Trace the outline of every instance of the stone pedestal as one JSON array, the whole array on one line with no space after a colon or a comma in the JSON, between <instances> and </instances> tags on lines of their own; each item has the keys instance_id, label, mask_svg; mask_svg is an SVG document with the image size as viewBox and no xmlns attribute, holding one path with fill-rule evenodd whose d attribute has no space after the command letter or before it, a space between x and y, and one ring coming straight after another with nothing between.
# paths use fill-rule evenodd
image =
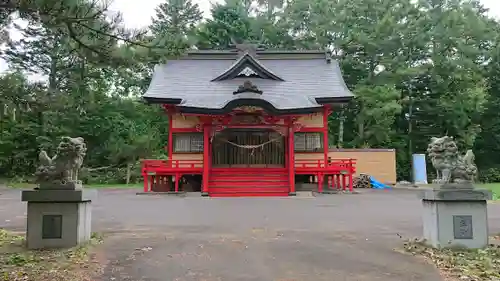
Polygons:
<instances>
[{"instance_id":1,"label":"stone pedestal","mask_svg":"<svg viewBox=\"0 0 500 281\"><path fill-rule=\"evenodd\" d=\"M491 192L487 190L470 188L453 188L449 186L446 188L439 188L424 190L421 195L424 210L423 217L423 233L427 243L431 246L437 248L457 247L474 248L485 248L488 244L488 230L487 207L487 201L492 198Z\"/></svg>"},{"instance_id":2,"label":"stone pedestal","mask_svg":"<svg viewBox=\"0 0 500 281\"><path fill-rule=\"evenodd\" d=\"M73 247L79 244L89 241L91 237L91 203L97 195L96 190L88 190L83 189L79 190L28 190L22 192L22 201L27 202L27 235L26 233L27 247L31 249L64 248Z\"/></svg>"}]
</instances>

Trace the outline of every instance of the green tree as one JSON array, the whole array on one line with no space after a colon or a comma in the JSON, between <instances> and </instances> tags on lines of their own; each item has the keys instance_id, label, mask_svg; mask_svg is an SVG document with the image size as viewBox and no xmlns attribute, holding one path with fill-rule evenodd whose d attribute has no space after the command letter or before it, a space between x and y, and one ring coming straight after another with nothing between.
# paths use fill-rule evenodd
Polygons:
<instances>
[{"instance_id":1,"label":"green tree","mask_svg":"<svg viewBox=\"0 0 500 281\"><path fill-rule=\"evenodd\" d=\"M500 45L497 45L493 51L492 60L488 68L488 98L485 110L481 117L481 131L475 144L475 151L477 158L477 164L479 167L483 179L487 180L500 181L500 164L494 156L500 154L500 76Z\"/></svg>"},{"instance_id":2,"label":"green tree","mask_svg":"<svg viewBox=\"0 0 500 281\"><path fill-rule=\"evenodd\" d=\"M193 33L197 24L200 22L203 17L198 5L193 3L191 0L168 0L160 5L155 9L156 15L153 17L150 29L155 37L164 39L168 44L176 46L176 48L183 49L188 47L191 45L190 40L192 40Z\"/></svg>"},{"instance_id":3,"label":"green tree","mask_svg":"<svg viewBox=\"0 0 500 281\"><path fill-rule=\"evenodd\" d=\"M235 1L235 3L221 4L216 4L211 7L211 19L207 19L206 22L200 25L197 34L198 41L196 45L201 49L228 49L232 47L234 43L239 43L257 41L259 38L252 28L252 19L249 15L246 8L241 2Z\"/></svg>"}]
</instances>

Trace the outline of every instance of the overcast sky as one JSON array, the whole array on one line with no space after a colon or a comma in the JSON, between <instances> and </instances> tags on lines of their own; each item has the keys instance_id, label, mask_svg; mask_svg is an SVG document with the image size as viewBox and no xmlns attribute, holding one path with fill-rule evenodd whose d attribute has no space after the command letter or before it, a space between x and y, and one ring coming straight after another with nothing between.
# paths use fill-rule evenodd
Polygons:
<instances>
[{"instance_id":1,"label":"overcast sky","mask_svg":"<svg viewBox=\"0 0 500 281\"><path fill-rule=\"evenodd\" d=\"M165 0L114 0L110 10L115 11L120 11L123 15L124 20L126 25L131 28L142 28L147 26L151 23L151 18L154 14L154 11L157 5L163 2ZM490 14L500 20L500 0L479 0L483 5L490 10ZM211 3L219 1L217 0L194 0L194 2L199 4L206 16L208 15ZM0 59L0 72L7 70L7 65L4 61Z\"/></svg>"},{"instance_id":2,"label":"overcast sky","mask_svg":"<svg viewBox=\"0 0 500 281\"><path fill-rule=\"evenodd\" d=\"M139 0L141 1L133 0L114 0L112 7L112 10L117 11L121 11L123 14L124 20L129 27L134 27L138 28L147 26L150 23L151 17L154 13L155 7L165 0ZM500 19L500 0L479 0L486 8L490 9L490 14ZM219 2L216 0L194 0L195 3L198 3L207 16L211 3L212 2Z\"/></svg>"}]
</instances>

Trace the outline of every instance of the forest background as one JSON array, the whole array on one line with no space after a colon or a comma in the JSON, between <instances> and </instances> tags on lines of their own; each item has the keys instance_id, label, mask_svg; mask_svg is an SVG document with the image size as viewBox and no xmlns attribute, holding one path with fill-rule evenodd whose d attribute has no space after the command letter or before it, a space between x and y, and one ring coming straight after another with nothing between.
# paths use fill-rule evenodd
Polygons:
<instances>
[{"instance_id":1,"label":"forest background","mask_svg":"<svg viewBox=\"0 0 500 281\"><path fill-rule=\"evenodd\" d=\"M85 137L88 148L83 179L87 183L114 184L140 181L140 158L166 158L165 147L168 140L168 119L159 107L144 104L140 97L147 87L155 64L168 62L189 49L229 49L235 41L259 43L269 49L329 49L340 63L346 83L356 95L355 100L330 116L329 146L349 148L394 148L397 152L397 180L409 180L411 176L411 154L424 153L431 136L454 135L461 150L473 149L480 172L480 180L486 182L500 182L500 116L500 25L478 1L458 0L229 0L212 6L209 18L204 18L199 6L189 0L167 0L157 7L150 26L140 30L125 29L122 17L109 11L109 5L96 0L10 0L0 3L0 31L1 56L10 66L9 71L0 76L0 177L18 181L29 180L36 168L38 152L43 148L52 153L59 138L64 135ZM47 78L41 83L27 78L35 73ZM23 35L21 39L13 37L9 30Z\"/></svg>"}]
</instances>

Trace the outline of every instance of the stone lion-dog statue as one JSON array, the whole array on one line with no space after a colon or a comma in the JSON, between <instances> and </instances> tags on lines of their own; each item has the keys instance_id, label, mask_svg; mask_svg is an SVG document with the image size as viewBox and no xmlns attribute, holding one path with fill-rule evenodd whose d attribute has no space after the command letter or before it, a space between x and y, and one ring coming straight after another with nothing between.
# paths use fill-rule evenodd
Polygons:
<instances>
[{"instance_id":1,"label":"stone lion-dog statue","mask_svg":"<svg viewBox=\"0 0 500 281\"><path fill-rule=\"evenodd\" d=\"M436 171L436 178L432 183L440 184L459 183L457 184L466 183L470 183L475 180L477 173L477 167L474 162L475 157L472 150L468 150L464 156L460 156L456 143L452 137L446 136L440 138L432 137L427 149L427 152L431 162Z\"/></svg>"},{"instance_id":2,"label":"stone lion-dog statue","mask_svg":"<svg viewBox=\"0 0 500 281\"><path fill-rule=\"evenodd\" d=\"M40 164L35 174L38 187L38 189L73 189L77 186L81 186L81 181L78 180L78 173L83 164L83 160L86 154L87 149L83 137L70 138L66 136L61 138L61 141L57 147L56 153L52 158L48 156L47 152L43 149L39 154L39 158Z\"/></svg>"}]
</instances>

